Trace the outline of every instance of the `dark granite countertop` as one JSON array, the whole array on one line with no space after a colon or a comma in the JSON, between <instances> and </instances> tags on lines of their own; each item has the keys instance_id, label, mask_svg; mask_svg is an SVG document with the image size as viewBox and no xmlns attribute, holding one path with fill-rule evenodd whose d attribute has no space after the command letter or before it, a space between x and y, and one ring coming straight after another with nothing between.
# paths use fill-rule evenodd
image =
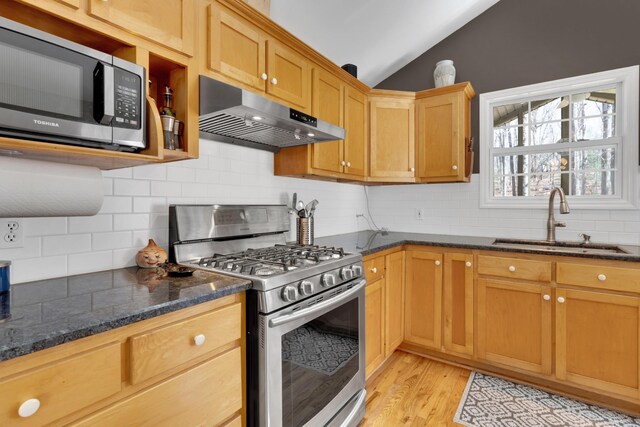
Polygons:
<instances>
[{"instance_id":1,"label":"dark granite countertop","mask_svg":"<svg viewBox=\"0 0 640 427\"><path fill-rule=\"evenodd\" d=\"M384 235L380 232L368 230L359 232L316 238L314 244L341 247L347 252L360 253L365 256L387 249L406 244L431 246L454 247L470 249L479 249L503 252L514 252L558 256L578 257L583 258L618 260L634 262L640 262L640 246L619 245L628 254L594 254L559 252L550 252L531 248L521 249L501 247L492 245L495 239L491 237L482 237L447 235L426 234L402 232L389 232Z\"/></svg>"},{"instance_id":2,"label":"dark granite countertop","mask_svg":"<svg viewBox=\"0 0 640 427\"><path fill-rule=\"evenodd\" d=\"M198 270L190 277L168 277L162 269L141 269L131 267L126 268L12 285L9 293L0 296L0 326L0 361L13 358L167 313L249 289L251 281ZM12 316L6 318L8 311Z\"/></svg>"}]
</instances>

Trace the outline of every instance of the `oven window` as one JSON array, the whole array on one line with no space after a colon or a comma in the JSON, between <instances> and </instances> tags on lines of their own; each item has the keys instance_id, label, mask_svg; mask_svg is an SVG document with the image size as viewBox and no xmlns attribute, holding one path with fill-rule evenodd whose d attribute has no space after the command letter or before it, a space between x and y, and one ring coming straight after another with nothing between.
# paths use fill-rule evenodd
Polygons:
<instances>
[{"instance_id":1,"label":"oven window","mask_svg":"<svg viewBox=\"0 0 640 427\"><path fill-rule=\"evenodd\" d=\"M329 403L357 373L359 368L358 309L358 299L356 298L284 335L282 339L282 365L283 427L296 427L304 425Z\"/></svg>"}]
</instances>

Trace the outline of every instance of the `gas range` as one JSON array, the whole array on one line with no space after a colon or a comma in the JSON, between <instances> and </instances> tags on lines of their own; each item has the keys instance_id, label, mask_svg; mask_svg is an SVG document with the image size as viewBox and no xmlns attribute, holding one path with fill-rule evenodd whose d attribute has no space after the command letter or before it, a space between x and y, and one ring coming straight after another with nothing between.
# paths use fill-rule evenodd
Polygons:
<instances>
[{"instance_id":1,"label":"gas range","mask_svg":"<svg viewBox=\"0 0 640 427\"><path fill-rule=\"evenodd\" d=\"M271 312L359 277L363 276L362 257L358 254L346 253L340 248L310 245L287 244L285 233L289 228L289 220L286 206L253 205L247 206L225 205L178 205L170 207L170 240L172 261L189 267L211 271L251 280L253 289L260 293L258 297L260 312Z\"/></svg>"}]
</instances>

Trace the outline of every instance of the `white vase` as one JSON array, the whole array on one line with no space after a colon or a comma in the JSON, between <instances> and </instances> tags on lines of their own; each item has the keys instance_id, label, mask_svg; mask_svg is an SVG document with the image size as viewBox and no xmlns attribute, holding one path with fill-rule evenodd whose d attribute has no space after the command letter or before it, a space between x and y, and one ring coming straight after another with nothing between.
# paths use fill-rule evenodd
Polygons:
<instances>
[{"instance_id":1,"label":"white vase","mask_svg":"<svg viewBox=\"0 0 640 427\"><path fill-rule=\"evenodd\" d=\"M453 64L453 60L444 60L437 62L434 72L435 87L437 88L454 84L455 80L456 70Z\"/></svg>"}]
</instances>

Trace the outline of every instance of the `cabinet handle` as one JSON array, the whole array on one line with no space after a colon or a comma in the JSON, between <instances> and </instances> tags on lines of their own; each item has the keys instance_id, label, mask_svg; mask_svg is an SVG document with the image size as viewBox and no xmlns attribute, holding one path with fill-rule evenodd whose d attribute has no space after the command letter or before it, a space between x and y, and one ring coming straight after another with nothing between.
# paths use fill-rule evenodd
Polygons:
<instances>
[{"instance_id":1,"label":"cabinet handle","mask_svg":"<svg viewBox=\"0 0 640 427\"><path fill-rule=\"evenodd\" d=\"M473 264L469 261L468 261L465 263L466 267L471 267L472 265Z\"/></svg>"},{"instance_id":2,"label":"cabinet handle","mask_svg":"<svg viewBox=\"0 0 640 427\"><path fill-rule=\"evenodd\" d=\"M509 266L508 269L510 272L514 272L516 271L516 267L514 266Z\"/></svg>"},{"instance_id":3,"label":"cabinet handle","mask_svg":"<svg viewBox=\"0 0 640 427\"><path fill-rule=\"evenodd\" d=\"M452 170L457 170L458 168L458 166L456 165L452 165Z\"/></svg>"},{"instance_id":4,"label":"cabinet handle","mask_svg":"<svg viewBox=\"0 0 640 427\"><path fill-rule=\"evenodd\" d=\"M278 81L274 76L271 80L271 82L273 85L277 85Z\"/></svg>"},{"instance_id":5,"label":"cabinet handle","mask_svg":"<svg viewBox=\"0 0 640 427\"><path fill-rule=\"evenodd\" d=\"M377 274L377 269L378 268L375 267L371 268L371 272L375 274L376 272Z\"/></svg>"},{"instance_id":6,"label":"cabinet handle","mask_svg":"<svg viewBox=\"0 0 640 427\"><path fill-rule=\"evenodd\" d=\"M413 167L411 167L410 170L411 172L415 172L415 168Z\"/></svg>"},{"instance_id":7,"label":"cabinet handle","mask_svg":"<svg viewBox=\"0 0 640 427\"><path fill-rule=\"evenodd\" d=\"M347 162L346 165L347 167L351 167L351 163L349 162Z\"/></svg>"},{"instance_id":8,"label":"cabinet handle","mask_svg":"<svg viewBox=\"0 0 640 427\"><path fill-rule=\"evenodd\" d=\"M545 301L549 301L551 298L549 294L545 294L544 293L543 298Z\"/></svg>"},{"instance_id":9,"label":"cabinet handle","mask_svg":"<svg viewBox=\"0 0 640 427\"><path fill-rule=\"evenodd\" d=\"M18 410L19 416L24 418L29 417L35 414L39 410L40 406L40 402L37 398L33 398L25 401L21 404Z\"/></svg>"},{"instance_id":10,"label":"cabinet handle","mask_svg":"<svg viewBox=\"0 0 640 427\"><path fill-rule=\"evenodd\" d=\"M602 274L599 274L598 276L598 280L601 281L605 281L606 279L606 275Z\"/></svg>"},{"instance_id":11,"label":"cabinet handle","mask_svg":"<svg viewBox=\"0 0 640 427\"><path fill-rule=\"evenodd\" d=\"M565 302L565 298L563 297L558 297L557 299L558 303L562 304L563 303Z\"/></svg>"},{"instance_id":12,"label":"cabinet handle","mask_svg":"<svg viewBox=\"0 0 640 427\"><path fill-rule=\"evenodd\" d=\"M346 162L345 161L341 161L340 165L341 163L341 166L345 166L346 164Z\"/></svg>"},{"instance_id":13,"label":"cabinet handle","mask_svg":"<svg viewBox=\"0 0 640 427\"><path fill-rule=\"evenodd\" d=\"M206 338L204 334L199 334L194 337L194 344L197 346L201 346L205 343L206 339Z\"/></svg>"},{"instance_id":14,"label":"cabinet handle","mask_svg":"<svg viewBox=\"0 0 640 427\"><path fill-rule=\"evenodd\" d=\"M441 262L438 260L436 260L435 263L436 266L440 266Z\"/></svg>"},{"instance_id":15,"label":"cabinet handle","mask_svg":"<svg viewBox=\"0 0 640 427\"><path fill-rule=\"evenodd\" d=\"M261 77L261 79L266 81L268 77L269 76L265 73L262 73L260 77Z\"/></svg>"}]
</instances>

